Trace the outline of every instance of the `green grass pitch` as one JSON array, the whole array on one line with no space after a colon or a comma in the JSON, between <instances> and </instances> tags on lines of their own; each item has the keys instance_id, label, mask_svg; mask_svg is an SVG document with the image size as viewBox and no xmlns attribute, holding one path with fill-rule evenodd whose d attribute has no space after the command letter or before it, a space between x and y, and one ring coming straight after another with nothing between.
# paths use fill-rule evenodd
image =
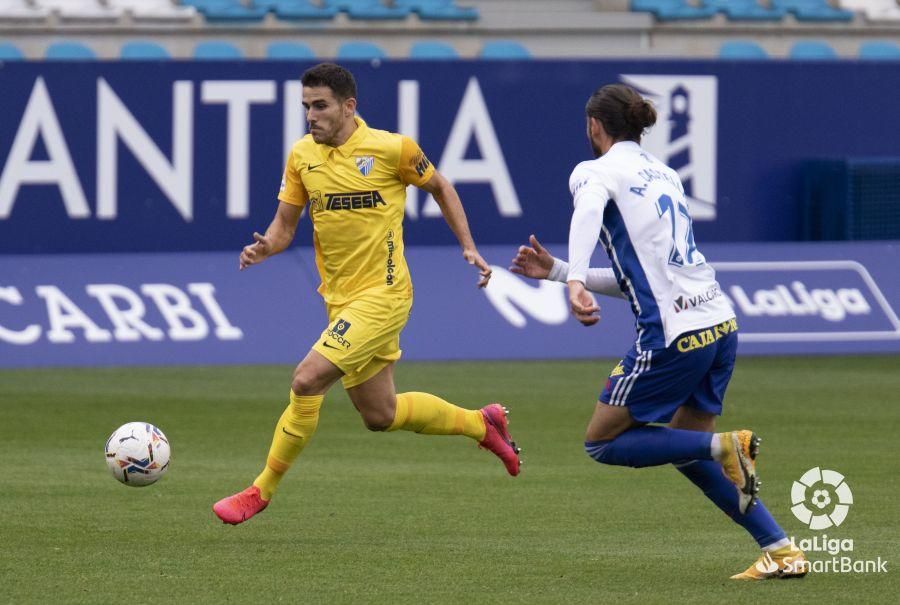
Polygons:
<instances>
[{"instance_id":1,"label":"green grass pitch","mask_svg":"<svg viewBox=\"0 0 900 605\"><path fill-rule=\"evenodd\" d=\"M760 462L763 500L790 535L812 536L789 511L791 482L814 465L844 472L856 498L846 522L827 535L855 540L854 557L888 559L888 574L816 574L803 580L742 584L727 580L757 557L754 542L670 467L637 470L599 466L582 452L583 431L599 387L614 362L401 363L396 370L399 390L426 390L471 408L496 399L510 406L511 432L524 449L525 468L519 478L508 478L499 461L466 438L368 433L339 387L327 396L317 433L266 512L240 527L223 526L211 513L212 502L248 485L263 463L275 421L285 406L291 368L269 367L33 370L0 372L0 603L668 603L896 603L900 587L900 472L900 357L739 359L719 428L753 428L764 438ZM173 444L171 471L156 485L136 490L119 484L108 474L101 451L107 435L120 424L134 419L158 423Z\"/></svg>"}]
</instances>

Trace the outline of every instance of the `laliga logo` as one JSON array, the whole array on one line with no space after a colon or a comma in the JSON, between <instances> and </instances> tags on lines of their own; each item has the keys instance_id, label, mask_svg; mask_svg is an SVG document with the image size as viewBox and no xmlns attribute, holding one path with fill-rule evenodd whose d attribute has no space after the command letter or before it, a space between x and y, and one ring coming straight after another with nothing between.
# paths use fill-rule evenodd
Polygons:
<instances>
[{"instance_id":1,"label":"laliga logo","mask_svg":"<svg viewBox=\"0 0 900 605\"><path fill-rule=\"evenodd\" d=\"M849 507L853 502L852 492L840 473L828 469L822 470L818 467L814 467L803 474L799 481L794 482L791 489L792 511L796 518L807 525L810 529L821 530L841 525L849 512ZM835 496L838 502L832 506ZM811 496L808 492L808 488L812 488L811 492ZM825 512L830 508L831 512Z\"/></svg>"}]
</instances>

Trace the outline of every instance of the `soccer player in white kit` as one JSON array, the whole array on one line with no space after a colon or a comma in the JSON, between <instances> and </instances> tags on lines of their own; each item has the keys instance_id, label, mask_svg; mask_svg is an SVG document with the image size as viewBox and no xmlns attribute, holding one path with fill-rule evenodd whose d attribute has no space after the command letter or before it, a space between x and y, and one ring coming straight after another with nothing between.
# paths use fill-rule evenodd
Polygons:
<instances>
[{"instance_id":1,"label":"soccer player in white kit","mask_svg":"<svg viewBox=\"0 0 900 605\"><path fill-rule=\"evenodd\" d=\"M738 328L734 312L694 240L689 209L679 175L639 146L642 133L656 122L656 110L633 89L620 83L599 88L586 105L587 131L596 159L577 164L568 181L574 204L569 240L569 264L552 257L532 235L530 247L522 246L510 269L526 276L568 282L571 311L585 327L597 323L599 309L588 290L628 300L635 316L637 336L633 347L609 375L586 433L585 449L592 458L603 464L637 467L673 464L725 513L752 535L764 552L758 561L732 579L751 580L805 575L804 554L792 546L782 529L756 497L759 485L754 464L760 441L750 430L714 433L716 416L722 413L722 400L734 366ZM599 240L612 262L612 269L589 268L589 260Z\"/></svg>"}]
</instances>

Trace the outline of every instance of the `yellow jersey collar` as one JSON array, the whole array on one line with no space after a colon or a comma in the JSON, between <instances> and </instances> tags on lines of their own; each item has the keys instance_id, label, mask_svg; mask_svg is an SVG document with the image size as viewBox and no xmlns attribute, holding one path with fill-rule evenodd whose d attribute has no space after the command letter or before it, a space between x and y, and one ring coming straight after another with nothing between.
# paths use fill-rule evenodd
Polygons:
<instances>
[{"instance_id":1,"label":"yellow jersey collar","mask_svg":"<svg viewBox=\"0 0 900 605\"><path fill-rule=\"evenodd\" d=\"M322 153L323 157L327 157L333 149L337 151L346 158L349 158L364 140L368 133L368 127L365 121L358 116L354 116L357 128L344 144L337 147L332 147L323 144L319 146Z\"/></svg>"}]
</instances>

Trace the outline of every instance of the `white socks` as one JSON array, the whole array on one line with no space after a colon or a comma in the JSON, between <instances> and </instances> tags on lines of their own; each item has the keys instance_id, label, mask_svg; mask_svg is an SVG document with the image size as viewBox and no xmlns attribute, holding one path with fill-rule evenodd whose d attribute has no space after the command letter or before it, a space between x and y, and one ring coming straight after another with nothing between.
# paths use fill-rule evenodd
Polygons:
<instances>
[{"instance_id":1,"label":"white socks","mask_svg":"<svg viewBox=\"0 0 900 605\"><path fill-rule=\"evenodd\" d=\"M720 434L714 433L712 436L710 448L711 452L711 456L713 460L720 461L722 454L722 449L720 441Z\"/></svg>"},{"instance_id":2,"label":"white socks","mask_svg":"<svg viewBox=\"0 0 900 605\"><path fill-rule=\"evenodd\" d=\"M769 545L765 546L762 550L765 552L771 552L782 548L790 545L791 543L789 538L785 537Z\"/></svg>"}]
</instances>

